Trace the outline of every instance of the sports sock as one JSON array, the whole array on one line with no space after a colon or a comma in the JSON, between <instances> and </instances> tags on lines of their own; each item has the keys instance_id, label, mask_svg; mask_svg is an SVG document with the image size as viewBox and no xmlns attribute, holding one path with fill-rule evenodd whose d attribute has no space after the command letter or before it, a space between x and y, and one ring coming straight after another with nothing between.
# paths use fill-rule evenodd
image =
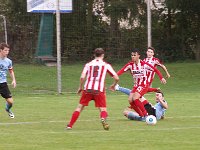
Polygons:
<instances>
[{"instance_id":1,"label":"sports sock","mask_svg":"<svg viewBox=\"0 0 200 150\"><path fill-rule=\"evenodd\" d=\"M102 111L101 110L100 115L101 120L102 118L105 119L107 118L108 114L106 111Z\"/></svg>"},{"instance_id":2,"label":"sports sock","mask_svg":"<svg viewBox=\"0 0 200 150\"><path fill-rule=\"evenodd\" d=\"M145 100L141 103L144 105L148 104L149 103L148 100Z\"/></svg>"},{"instance_id":3,"label":"sports sock","mask_svg":"<svg viewBox=\"0 0 200 150\"><path fill-rule=\"evenodd\" d=\"M148 88L148 92L157 92L158 90L158 88Z\"/></svg>"},{"instance_id":4,"label":"sports sock","mask_svg":"<svg viewBox=\"0 0 200 150\"><path fill-rule=\"evenodd\" d=\"M74 123L75 123L78 118L80 114L80 112L78 111L74 111L74 113L73 113L70 121L68 125L68 126L72 127Z\"/></svg>"},{"instance_id":5,"label":"sports sock","mask_svg":"<svg viewBox=\"0 0 200 150\"><path fill-rule=\"evenodd\" d=\"M135 105L138 107L140 107L138 108L142 111L143 115L142 117L145 116L147 116L147 112L145 108L144 107L144 106L140 100L139 99L135 99L137 100L134 100Z\"/></svg>"},{"instance_id":6,"label":"sports sock","mask_svg":"<svg viewBox=\"0 0 200 150\"><path fill-rule=\"evenodd\" d=\"M10 112L10 110L12 106L12 104L7 102L6 101L6 105L5 110L8 112Z\"/></svg>"},{"instance_id":7,"label":"sports sock","mask_svg":"<svg viewBox=\"0 0 200 150\"><path fill-rule=\"evenodd\" d=\"M134 102L134 101L130 103L132 109L133 108L142 118L144 116L143 113L137 105L136 107L136 104Z\"/></svg>"}]
</instances>

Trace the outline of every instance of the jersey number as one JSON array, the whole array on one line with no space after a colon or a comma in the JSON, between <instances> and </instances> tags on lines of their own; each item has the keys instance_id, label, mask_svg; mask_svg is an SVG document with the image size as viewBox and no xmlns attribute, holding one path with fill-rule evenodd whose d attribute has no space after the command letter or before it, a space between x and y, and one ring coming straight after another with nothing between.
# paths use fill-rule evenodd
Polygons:
<instances>
[{"instance_id":1,"label":"jersey number","mask_svg":"<svg viewBox=\"0 0 200 150\"><path fill-rule=\"evenodd\" d=\"M93 77L97 77L99 72L99 66L94 66L93 73Z\"/></svg>"}]
</instances>

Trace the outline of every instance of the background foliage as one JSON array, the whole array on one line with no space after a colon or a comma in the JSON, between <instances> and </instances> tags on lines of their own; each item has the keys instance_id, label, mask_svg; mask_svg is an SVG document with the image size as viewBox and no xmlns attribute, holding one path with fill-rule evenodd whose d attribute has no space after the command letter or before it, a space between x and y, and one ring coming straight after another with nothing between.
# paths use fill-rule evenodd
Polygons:
<instances>
[{"instance_id":1,"label":"background foliage","mask_svg":"<svg viewBox=\"0 0 200 150\"><path fill-rule=\"evenodd\" d=\"M130 49L137 47L145 51L147 43L147 7L144 0L73 0L73 13L67 14L61 14L62 57L63 62L78 60L88 60L94 48L99 47L105 48L111 61L120 58L129 58ZM166 0L161 2L158 0L153 0L152 7L152 33L153 45L156 49L159 57L166 61L188 60L193 59L200 61L200 0ZM26 6L26 0L0 0L0 5L1 7L0 14L6 16L8 32L8 42L11 46L13 50L11 56L14 61L23 62L32 62L33 60L37 45L41 14L37 14L27 13ZM3 28L0 28L1 41L3 41L4 33ZM3 21L0 21L2 27ZM56 51L56 45L53 50Z\"/></svg>"}]
</instances>

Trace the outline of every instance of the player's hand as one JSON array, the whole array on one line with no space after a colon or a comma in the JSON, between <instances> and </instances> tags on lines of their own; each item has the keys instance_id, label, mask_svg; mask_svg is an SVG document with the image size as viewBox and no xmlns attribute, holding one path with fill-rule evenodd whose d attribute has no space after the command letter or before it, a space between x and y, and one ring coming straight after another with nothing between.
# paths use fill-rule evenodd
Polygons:
<instances>
[{"instance_id":1,"label":"player's hand","mask_svg":"<svg viewBox=\"0 0 200 150\"><path fill-rule=\"evenodd\" d=\"M12 84L13 88L17 87L16 86L16 81L14 79L11 84Z\"/></svg>"},{"instance_id":2,"label":"player's hand","mask_svg":"<svg viewBox=\"0 0 200 150\"><path fill-rule=\"evenodd\" d=\"M168 74L167 73L166 78L170 78L170 74Z\"/></svg>"},{"instance_id":3,"label":"player's hand","mask_svg":"<svg viewBox=\"0 0 200 150\"><path fill-rule=\"evenodd\" d=\"M109 88L109 90L114 91L115 91L115 85L111 85Z\"/></svg>"},{"instance_id":4,"label":"player's hand","mask_svg":"<svg viewBox=\"0 0 200 150\"><path fill-rule=\"evenodd\" d=\"M78 88L77 93L78 94L80 94L82 92L82 88Z\"/></svg>"},{"instance_id":5,"label":"player's hand","mask_svg":"<svg viewBox=\"0 0 200 150\"><path fill-rule=\"evenodd\" d=\"M163 78L162 77L161 82L162 84L166 84L168 82Z\"/></svg>"}]
</instances>

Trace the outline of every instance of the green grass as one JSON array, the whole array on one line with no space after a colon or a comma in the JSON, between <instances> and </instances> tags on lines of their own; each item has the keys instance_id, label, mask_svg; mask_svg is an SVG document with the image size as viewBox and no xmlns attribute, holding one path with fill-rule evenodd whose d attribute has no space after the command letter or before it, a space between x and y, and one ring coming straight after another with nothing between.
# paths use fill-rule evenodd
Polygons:
<instances>
[{"instance_id":1,"label":"green grass","mask_svg":"<svg viewBox=\"0 0 200 150\"><path fill-rule=\"evenodd\" d=\"M168 69L172 77L168 81L167 85L161 85L156 77L153 86L155 87L160 86L163 90L167 101L169 105L165 119L160 121L154 126L149 126L142 122L130 121L123 117L122 112L124 108L128 105L127 96L117 92L107 92L108 111L109 115L108 121L111 127L109 131L104 131L99 120L99 112L94 106L93 101L83 112L71 131L63 129L70 118L72 113L77 105L79 100L79 96L75 94L79 81L79 77L82 70L83 64L77 65L67 65L62 67L62 87L63 95L56 95L57 86L56 73L56 68L49 68L44 66L22 65L14 65L18 85L16 89L11 88L15 102L13 109L16 115L16 119L10 119L4 110L5 101L2 99L0 102L0 150L90 150L128 150L132 149L139 150L197 150L200 146L200 114L199 110L200 102L200 63L180 63L176 64L167 64ZM120 85L127 87L131 87L131 83L132 79L130 75L126 74L121 76L120 81ZM145 95L153 104L154 98L154 94L153 93ZM119 65L113 65L116 70L120 69L124 64ZM113 81L108 78L106 86L108 86Z\"/></svg>"}]
</instances>

